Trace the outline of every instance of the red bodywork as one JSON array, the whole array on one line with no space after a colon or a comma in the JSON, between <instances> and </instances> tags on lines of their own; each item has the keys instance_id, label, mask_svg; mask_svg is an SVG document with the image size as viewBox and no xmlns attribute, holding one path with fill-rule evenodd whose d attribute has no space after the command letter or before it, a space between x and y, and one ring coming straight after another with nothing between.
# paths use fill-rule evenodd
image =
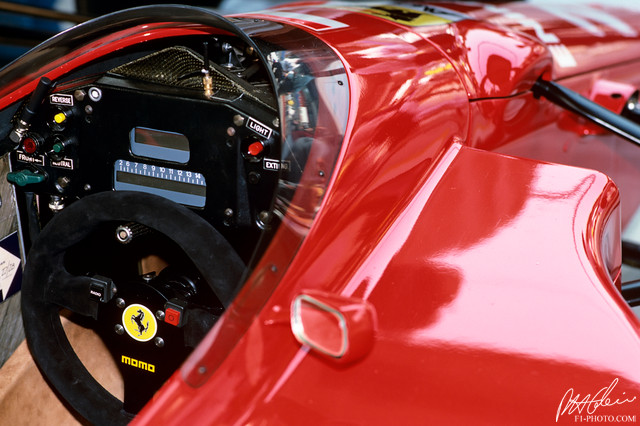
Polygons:
<instances>
[{"instance_id":1,"label":"red bodywork","mask_svg":"<svg viewBox=\"0 0 640 426\"><path fill-rule=\"evenodd\" d=\"M640 323L620 294L620 233L640 204L640 150L542 99L535 99L530 88L539 77L552 79L614 110L640 85L640 11L598 7L543 7L520 2L500 6L441 2L437 6L466 15L444 21L435 18L415 25L361 5L308 3L278 8L249 16L294 25L322 40L336 52L348 72L350 106L345 139L321 205L306 237L292 208L240 294L198 348L133 422L139 424L518 424L575 423L578 416L624 416L640 416ZM351 360L328 356L299 342L291 331L292 309L303 294L329 309L313 323L328 334L334 321L346 320ZM160 37L206 30L165 25L133 37L120 33L117 43L132 44L142 37ZM34 83L14 90L14 86L2 90L4 106L32 91ZM317 175L323 164L306 167L302 187L330 177ZM65 58L70 68L105 53L98 46L84 58ZM49 77L65 71L52 66Z\"/></svg>"},{"instance_id":2,"label":"red bodywork","mask_svg":"<svg viewBox=\"0 0 640 426\"><path fill-rule=\"evenodd\" d=\"M576 421L576 415L640 415L640 344L637 320L613 285L619 278L619 230L638 206L638 149L612 135L584 136L580 119L532 96L530 86L544 74L587 96L604 80L637 87L640 14L626 10L604 9L626 32L580 16L593 27L591 32L547 10L527 4L496 6L441 4L479 19L416 27L367 14L361 8L301 5L258 14L261 18L292 23L310 31L335 49L348 68L351 97L347 134L336 171L315 222L288 269L282 273L277 289L232 351L219 336L248 319L228 314L136 420L136 424L298 424L302 422L320 424L538 424ZM374 344L361 359L345 365L322 357L295 341L290 331L290 308L295 296L309 290L367 301L377 316ZM274 248L295 245L285 222L247 287L259 287L283 254ZM576 61L572 66L560 66L545 43L536 38L536 32L556 35L555 47ZM346 24L347 28L312 30L315 16ZM625 197L621 208L617 186L602 172L542 162L536 160L593 168L612 176ZM251 302L251 291L244 291L233 306ZM195 381L199 367L207 380ZM570 395L584 403L571 406Z\"/></svg>"}]
</instances>

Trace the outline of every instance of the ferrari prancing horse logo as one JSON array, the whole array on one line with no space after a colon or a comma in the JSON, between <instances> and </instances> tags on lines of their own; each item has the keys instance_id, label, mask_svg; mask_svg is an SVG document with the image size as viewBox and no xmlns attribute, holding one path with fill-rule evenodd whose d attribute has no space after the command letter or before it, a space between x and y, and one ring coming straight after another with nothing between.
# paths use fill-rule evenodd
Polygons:
<instances>
[{"instance_id":1,"label":"ferrari prancing horse logo","mask_svg":"<svg viewBox=\"0 0 640 426\"><path fill-rule=\"evenodd\" d=\"M128 335L137 341L144 342L151 340L155 336L157 329L157 325L155 317L151 311L145 306L138 304L129 305L124 311L122 318L122 323Z\"/></svg>"}]
</instances>

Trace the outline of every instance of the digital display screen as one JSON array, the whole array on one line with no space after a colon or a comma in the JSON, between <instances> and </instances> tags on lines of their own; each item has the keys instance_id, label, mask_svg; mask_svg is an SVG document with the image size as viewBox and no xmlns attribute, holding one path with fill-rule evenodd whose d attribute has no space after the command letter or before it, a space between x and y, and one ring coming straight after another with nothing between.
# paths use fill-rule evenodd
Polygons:
<instances>
[{"instance_id":1,"label":"digital display screen","mask_svg":"<svg viewBox=\"0 0 640 426\"><path fill-rule=\"evenodd\" d=\"M178 133L159 130L142 127L134 127L130 133L130 142L131 152L137 156L185 164L189 161L190 155L189 141L185 135Z\"/></svg>"},{"instance_id":2,"label":"digital display screen","mask_svg":"<svg viewBox=\"0 0 640 426\"><path fill-rule=\"evenodd\" d=\"M117 160L114 169L114 190L128 190L144 192L158 195L187 206L203 208L206 202L206 182L204 176L200 173L159 166L126 160Z\"/></svg>"}]
</instances>

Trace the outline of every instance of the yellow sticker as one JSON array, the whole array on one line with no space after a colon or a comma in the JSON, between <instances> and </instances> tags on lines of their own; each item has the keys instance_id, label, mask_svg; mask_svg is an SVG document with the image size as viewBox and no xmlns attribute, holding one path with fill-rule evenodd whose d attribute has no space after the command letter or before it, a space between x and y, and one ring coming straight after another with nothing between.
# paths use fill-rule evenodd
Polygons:
<instances>
[{"instance_id":1,"label":"yellow sticker","mask_svg":"<svg viewBox=\"0 0 640 426\"><path fill-rule=\"evenodd\" d=\"M381 5L368 8L357 9L358 11L364 13L372 15L396 22L400 24L411 26L425 26L443 24L447 24L453 22L452 20L438 15L404 7L388 5Z\"/></svg>"},{"instance_id":2,"label":"yellow sticker","mask_svg":"<svg viewBox=\"0 0 640 426\"><path fill-rule=\"evenodd\" d=\"M123 311L122 322L124 327L129 336L138 341L143 342L149 341L156 335L157 329L157 325L155 317L151 311L145 306L138 304L131 304Z\"/></svg>"}]
</instances>

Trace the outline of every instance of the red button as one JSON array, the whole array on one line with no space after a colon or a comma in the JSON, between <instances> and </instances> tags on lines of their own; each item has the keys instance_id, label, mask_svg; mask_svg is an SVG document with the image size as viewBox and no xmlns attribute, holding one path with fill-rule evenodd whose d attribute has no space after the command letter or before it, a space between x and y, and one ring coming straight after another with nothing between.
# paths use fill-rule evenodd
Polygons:
<instances>
[{"instance_id":1,"label":"red button","mask_svg":"<svg viewBox=\"0 0 640 426\"><path fill-rule=\"evenodd\" d=\"M248 153L253 156L257 156L258 155L263 151L264 147L261 142L255 142L251 144L250 144L248 148Z\"/></svg>"},{"instance_id":2,"label":"red button","mask_svg":"<svg viewBox=\"0 0 640 426\"><path fill-rule=\"evenodd\" d=\"M32 154L36 152L38 147L37 141L30 137L28 137L24 139L23 143L23 147L24 151L28 154Z\"/></svg>"},{"instance_id":3,"label":"red button","mask_svg":"<svg viewBox=\"0 0 640 426\"><path fill-rule=\"evenodd\" d=\"M165 311L165 317L164 321L169 324L176 326L180 323L180 312L176 310L171 308L167 308Z\"/></svg>"}]
</instances>

